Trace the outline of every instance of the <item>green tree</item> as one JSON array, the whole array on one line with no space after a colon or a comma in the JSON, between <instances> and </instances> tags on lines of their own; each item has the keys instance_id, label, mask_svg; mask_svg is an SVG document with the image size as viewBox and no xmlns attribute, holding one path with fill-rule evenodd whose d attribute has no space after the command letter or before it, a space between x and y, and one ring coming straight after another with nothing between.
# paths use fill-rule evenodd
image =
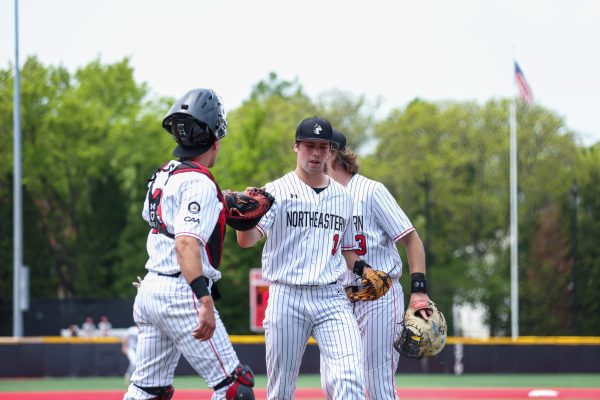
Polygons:
<instances>
[{"instance_id":1,"label":"green tree","mask_svg":"<svg viewBox=\"0 0 600 400\"><path fill-rule=\"evenodd\" d=\"M600 335L600 320L594 316L600 315L600 293L597 288L600 281L600 249L597 238L600 237L600 143L592 147L580 150L581 158L580 168L577 175L577 181L579 185L578 224L578 233L577 237L578 245L575 286L576 302L573 312L576 312L576 333L583 335Z\"/></svg>"},{"instance_id":2,"label":"green tree","mask_svg":"<svg viewBox=\"0 0 600 400\"><path fill-rule=\"evenodd\" d=\"M138 85L133 78L133 71L127 59L112 65L105 65L95 61L76 71L73 77L64 67L45 67L34 57L29 57L23 66L21 74L22 111L23 183L24 192L31 198L32 209L27 208L23 213L35 215L35 223L25 226L24 239L24 261L32 267L32 276L46 276L44 294L50 287L57 297L115 295L113 285L118 274L118 253L115 249L127 218L128 209L121 179L120 160L115 158L115 145L130 133L129 128L139 118L142 101L147 92L145 85ZM49 256L40 262L33 261L40 252L29 239L37 229L44 237ZM2 110L13 112L12 107L6 104L13 96L9 88L10 96L3 96ZM3 72L3 89L12 84L12 74ZM3 111L2 119L9 119Z\"/></svg>"},{"instance_id":3,"label":"green tree","mask_svg":"<svg viewBox=\"0 0 600 400\"><path fill-rule=\"evenodd\" d=\"M296 167L293 140L297 124L306 116L321 115L348 135L350 145L367 153L375 139L374 152L361 158L361 173L385 183L409 216L426 245L430 293L451 321L452 303L483 303L492 335L508 334L510 325L509 225L509 172L508 114L509 100L492 100L484 104L465 102L428 102L416 99L403 109L393 109L382 121L375 118L379 102L368 103L364 96L333 89L314 99L309 98L298 81L285 81L273 73L256 84L245 102L228 113L229 131L213 172L222 189L242 190L248 186L262 186ZM173 99L151 97L145 84L136 83L128 59L109 65L96 60L72 73L61 67L47 67L31 56L22 67L22 99L24 263L31 268L31 296L36 297L134 297L131 280L145 273L147 225L140 215L151 172L172 157L173 140L160 124ZM577 334L599 335L600 325L591 315L597 315L600 253L594 239L600 235L600 159L598 147L579 148L563 119L544 107L518 105L519 196L519 257L521 334L566 333L567 320L575 313ZM218 307L230 332L248 333L248 299L248 270L260 266L261 246L240 250L232 229L228 230L224 249L221 288L227 288ZM0 153L0 219L12 221L13 72L0 69L0 147L8 150ZM12 296L12 223L0 224L0 288L4 305ZM578 225L578 254L574 286L572 280L572 239L566 231L573 211L570 190L573 180L579 184ZM405 273L401 281L406 289L409 277Z\"/></svg>"},{"instance_id":4,"label":"green tree","mask_svg":"<svg viewBox=\"0 0 600 400\"><path fill-rule=\"evenodd\" d=\"M507 334L509 317L508 298L510 283L507 264L508 212L508 100L491 101L482 106L472 103L428 103L416 99L403 110L395 110L374 129L380 145L364 165L366 172L387 185L409 216L424 239L427 253L428 277L431 282L432 295L445 310L451 310L451 302L480 302L486 305L488 322L494 335ZM574 160L574 138L565 128L562 120L541 107L519 110L520 211L521 219L521 260L527 260L529 239L533 233L531 228L543 206L563 203L565 193L560 191L570 174L568 166L556 163L555 159ZM523 271L530 267L521 263Z\"/></svg>"},{"instance_id":5,"label":"green tree","mask_svg":"<svg viewBox=\"0 0 600 400\"><path fill-rule=\"evenodd\" d=\"M568 234L562 221L559 205L553 204L540 211L536 230L532 236L529 250L527 268L524 272L523 281L525 290L522 297L521 308L524 310L520 322L520 335L543 335L550 331L554 335L568 335L571 331L571 298L569 289L570 275L572 265L571 244Z\"/></svg>"},{"instance_id":6,"label":"green tree","mask_svg":"<svg viewBox=\"0 0 600 400\"><path fill-rule=\"evenodd\" d=\"M321 114L331 122L333 128L343 132L346 137L348 142L357 152L368 151L368 147L373 135L373 128L375 124L375 116L381 102L379 99L372 103L367 101L365 95L357 95L337 89L332 89L321 94L315 99L317 108L321 110Z\"/></svg>"}]
</instances>

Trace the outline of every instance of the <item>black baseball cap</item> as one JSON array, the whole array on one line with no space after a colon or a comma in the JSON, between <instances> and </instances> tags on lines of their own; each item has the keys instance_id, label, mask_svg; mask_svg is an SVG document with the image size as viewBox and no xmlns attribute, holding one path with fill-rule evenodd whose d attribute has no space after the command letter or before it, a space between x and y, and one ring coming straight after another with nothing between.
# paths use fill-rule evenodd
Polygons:
<instances>
[{"instance_id":1,"label":"black baseball cap","mask_svg":"<svg viewBox=\"0 0 600 400\"><path fill-rule=\"evenodd\" d=\"M337 149L341 151L345 150L346 146L346 139L345 135L341 132L337 130L334 129L333 132L332 137L332 141L337 144Z\"/></svg>"},{"instance_id":2,"label":"black baseball cap","mask_svg":"<svg viewBox=\"0 0 600 400\"><path fill-rule=\"evenodd\" d=\"M327 141L331 142L332 140L333 133L331 125L327 120L314 116L316 117L305 118L298 126L296 130L295 141Z\"/></svg>"}]
</instances>

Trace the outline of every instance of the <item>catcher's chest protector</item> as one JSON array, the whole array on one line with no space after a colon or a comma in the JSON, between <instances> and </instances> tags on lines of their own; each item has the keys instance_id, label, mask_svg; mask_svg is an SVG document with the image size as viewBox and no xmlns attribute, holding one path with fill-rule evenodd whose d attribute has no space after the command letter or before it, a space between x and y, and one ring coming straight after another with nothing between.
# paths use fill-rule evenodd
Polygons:
<instances>
[{"instance_id":1,"label":"catcher's chest protector","mask_svg":"<svg viewBox=\"0 0 600 400\"><path fill-rule=\"evenodd\" d=\"M148 181L150 183L147 195L149 206L149 213L150 219L149 224L154 234L162 234L174 240L174 234L169 232L162 218L161 204L163 189L167 184L170 177L175 174L191 172L201 173L205 175L215 184L219 201L223 204L217 223L205 247L209 259L213 268L218 268L220 264L222 252L222 246L224 238L226 225L225 214L227 207L223 196L218 185L213 176L207 168L196 162L192 161L184 161L174 168L167 168L169 162L156 170ZM168 175L162 188L153 189L157 177L160 172L166 172Z\"/></svg>"}]
</instances>

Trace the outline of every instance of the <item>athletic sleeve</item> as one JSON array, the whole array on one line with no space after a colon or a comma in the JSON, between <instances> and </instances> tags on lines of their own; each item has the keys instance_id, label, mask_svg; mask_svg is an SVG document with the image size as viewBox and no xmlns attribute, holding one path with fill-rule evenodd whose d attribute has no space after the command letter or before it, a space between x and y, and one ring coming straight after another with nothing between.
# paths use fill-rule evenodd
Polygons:
<instances>
[{"instance_id":1,"label":"athletic sleeve","mask_svg":"<svg viewBox=\"0 0 600 400\"><path fill-rule=\"evenodd\" d=\"M149 182L148 187L145 197L142 213L142 218L147 222L149 222L150 221L149 210L148 191L150 190L150 184Z\"/></svg>"},{"instance_id":2,"label":"athletic sleeve","mask_svg":"<svg viewBox=\"0 0 600 400\"><path fill-rule=\"evenodd\" d=\"M183 235L197 238L204 245L208 240L214 229L223 206L218 199L215 184L209 178L202 174L187 174L190 178L181 183L179 188L180 192L180 199L179 208L175 211L174 226L174 233L175 237Z\"/></svg>"},{"instance_id":3,"label":"athletic sleeve","mask_svg":"<svg viewBox=\"0 0 600 400\"><path fill-rule=\"evenodd\" d=\"M149 207L148 200L147 195L145 200L142 212L142 218L147 222L149 222L150 218L149 217Z\"/></svg>"},{"instance_id":4,"label":"athletic sleeve","mask_svg":"<svg viewBox=\"0 0 600 400\"><path fill-rule=\"evenodd\" d=\"M378 223L395 242L414 230L412 223L397 203L387 188L382 184L380 183L376 185L373 198L373 210Z\"/></svg>"},{"instance_id":5,"label":"athletic sleeve","mask_svg":"<svg viewBox=\"0 0 600 400\"><path fill-rule=\"evenodd\" d=\"M278 211L278 207L280 203L280 196L276 186L272 182L265 184L265 190L269 193L275 197L275 201L267 213L262 217L257 226L257 227L264 237L273 224Z\"/></svg>"}]
</instances>

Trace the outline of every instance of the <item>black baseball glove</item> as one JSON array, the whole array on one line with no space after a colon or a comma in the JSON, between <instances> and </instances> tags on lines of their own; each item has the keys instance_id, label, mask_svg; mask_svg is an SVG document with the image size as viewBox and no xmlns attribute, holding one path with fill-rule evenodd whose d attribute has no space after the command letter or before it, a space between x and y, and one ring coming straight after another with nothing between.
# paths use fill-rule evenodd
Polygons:
<instances>
[{"instance_id":1,"label":"black baseball glove","mask_svg":"<svg viewBox=\"0 0 600 400\"><path fill-rule=\"evenodd\" d=\"M275 201L274 197L263 189L257 188L249 188L242 192L224 191L223 193L227 207L226 214L226 223L235 230L242 231L246 231L255 227L263 216L271 207Z\"/></svg>"}]
</instances>

